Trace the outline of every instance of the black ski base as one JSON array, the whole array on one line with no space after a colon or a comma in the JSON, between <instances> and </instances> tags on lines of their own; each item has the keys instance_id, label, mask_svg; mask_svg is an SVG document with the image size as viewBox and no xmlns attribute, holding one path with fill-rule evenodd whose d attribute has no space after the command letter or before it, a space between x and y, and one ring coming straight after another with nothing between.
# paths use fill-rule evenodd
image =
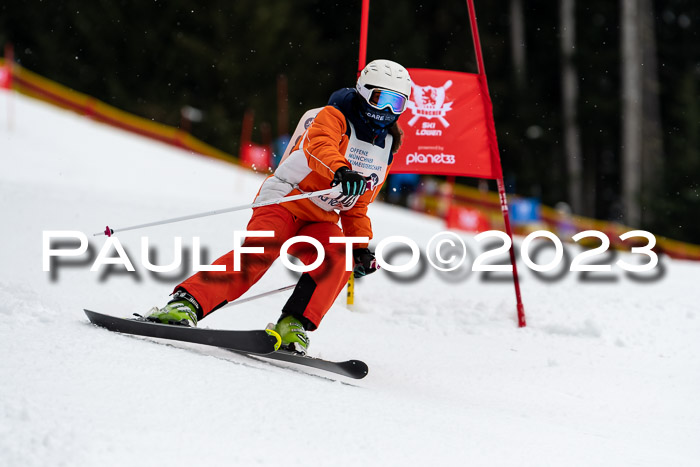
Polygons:
<instances>
[{"instance_id":1,"label":"black ski base","mask_svg":"<svg viewBox=\"0 0 700 467\"><path fill-rule=\"evenodd\" d=\"M276 338L267 334L264 330L219 330L195 328L184 326L155 323L144 319L124 319L84 309L87 316L91 323L105 328L111 331L141 336L173 340L213 346L258 355L264 355L274 352Z\"/></svg>"},{"instance_id":2,"label":"black ski base","mask_svg":"<svg viewBox=\"0 0 700 467\"><path fill-rule=\"evenodd\" d=\"M272 353L261 355L255 355L255 357L261 357L264 359L269 359L287 362L295 364L318 369L355 379L361 379L367 376L369 370L367 364L358 360L351 360L340 362L330 361L314 357L302 355L292 352L283 350L279 350Z\"/></svg>"}]
</instances>

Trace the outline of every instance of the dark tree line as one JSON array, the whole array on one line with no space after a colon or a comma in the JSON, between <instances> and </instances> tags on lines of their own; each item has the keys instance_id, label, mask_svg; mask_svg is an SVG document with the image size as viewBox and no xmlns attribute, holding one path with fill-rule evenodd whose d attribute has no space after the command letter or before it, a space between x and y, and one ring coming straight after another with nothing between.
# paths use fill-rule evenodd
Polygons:
<instances>
[{"instance_id":1,"label":"dark tree line","mask_svg":"<svg viewBox=\"0 0 700 467\"><path fill-rule=\"evenodd\" d=\"M548 1L536 0L475 1L507 185L511 192L540 198L547 205L567 200L579 214L612 220L633 222L658 234L700 243L700 103L700 3L690 0ZM192 134L228 152L236 154L245 109L255 110L257 139L262 122L270 122L276 132L277 78L283 73L289 81L289 126L308 108L324 104L332 90L353 84L357 67L361 1L262 0L212 1L26 0L0 4L0 43L13 42L17 61L29 69L130 112L173 125L180 124L180 110L185 104L204 110L204 120L192 126ZM374 0L371 5L368 58L391 58L409 67L436 68L472 72L476 70L465 1L433 2ZM656 169L641 172L638 193L624 197L634 167L624 160L629 143L627 68L640 61L643 99L639 106L642 127L639 157ZM626 61L624 37L636 38L639 58ZM639 210L639 216L631 215L630 198ZM626 36L630 23L637 32Z\"/></svg>"}]
</instances>

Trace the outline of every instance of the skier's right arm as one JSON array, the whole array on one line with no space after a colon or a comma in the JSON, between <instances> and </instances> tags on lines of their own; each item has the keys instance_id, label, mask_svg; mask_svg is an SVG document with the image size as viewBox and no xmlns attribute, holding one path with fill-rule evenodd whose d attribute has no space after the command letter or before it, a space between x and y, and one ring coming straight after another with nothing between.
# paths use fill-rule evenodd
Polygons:
<instances>
[{"instance_id":1,"label":"skier's right arm","mask_svg":"<svg viewBox=\"0 0 700 467\"><path fill-rule=\"evenodd\" d=\"M305 155L308 161L308 165L312 170L328 180L329 186L332 181L338 169L342 167L351 167L340 150L341 144L348 139L346 133L347 128L345 116L337 109L331 106L325 106L318 114L305 134L302 144Z\"/></svg>"}]
</instances>

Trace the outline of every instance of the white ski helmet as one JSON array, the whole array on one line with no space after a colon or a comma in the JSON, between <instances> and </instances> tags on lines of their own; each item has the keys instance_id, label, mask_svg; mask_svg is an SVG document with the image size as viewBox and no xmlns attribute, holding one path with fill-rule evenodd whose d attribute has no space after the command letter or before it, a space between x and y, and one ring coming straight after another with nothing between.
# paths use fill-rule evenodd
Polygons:
<instances>
[{"instance_id":1,"label":"white ski helmet","mask_svg":"<svg viewBox=\"0 0 700 467\"><path fill-rule=\"evenodd\" d=\"M411 80L408 71L398 63L383 59L378 59L367 64L358 77L356 88L358 92L370 106L378 110L390 109L396 115L401 114L405 109L411 93ZM382 93L383 89L391 92Z\"/></svg>"}]
</instances>

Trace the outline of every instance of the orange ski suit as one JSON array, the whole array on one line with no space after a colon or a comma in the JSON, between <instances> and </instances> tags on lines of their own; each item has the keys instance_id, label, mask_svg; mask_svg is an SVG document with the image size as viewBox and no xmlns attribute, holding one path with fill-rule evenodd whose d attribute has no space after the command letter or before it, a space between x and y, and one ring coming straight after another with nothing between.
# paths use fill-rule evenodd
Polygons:
<instances>
[{"instance_id":1,"label":"orange ski suit","mask_svg":"<svg viewBox=\"0 0 700 467\"><path fill-rule=\"evenodd\" d=\"M200 304L200 319L229 302L236 300L261 278L280 254L280 248L285 241L296 236L308 236L320 241L326 255L322 265L312 271L303 273L282 312L304 318L310 330L316 329L347 281L352 271L346 271L346 248L344 244L330 243L329 237L372 237L371 223L367 215L367 205L375 199L384 180L383 179L357 199L350 209L338 212L320 207L310 199L306 199L256 208L247 226L248 231L274 231L274 238L248 236L242 247L263 247L265 252L241 254L241 270L237 272L233 268L234 258L233 251L222 256L212 264L225 266L225 271L202 271L185 280L176 289L184 289ZM257 200L274 198L327 189L331 184L336 170L342 166L354 168L345 156L349 141L348 123L343 113L334 106L326 106L320 112L286 159L282 161L274 174L266 179L258 193ZM308 265L317 259L316 247L301 241L290 248L289 253ZM352 244L352 248L367 247L366 243ZM391 146L391 136L387 136L387 152ZM388 173L391 158L385 168ZM337 224L340 219L342 230Z\"/></svg>"}]
</instances>

